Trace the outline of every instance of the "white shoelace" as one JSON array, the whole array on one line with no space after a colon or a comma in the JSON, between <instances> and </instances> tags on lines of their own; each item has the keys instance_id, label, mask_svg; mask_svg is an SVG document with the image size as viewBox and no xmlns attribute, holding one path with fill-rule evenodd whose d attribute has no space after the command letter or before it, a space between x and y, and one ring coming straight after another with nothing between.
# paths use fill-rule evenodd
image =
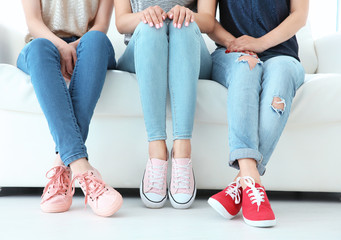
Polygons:
<instances>
[{"instance_id":1,"label":"white shoelace","mask_svg":"<svg viewBox=\"0 0 341 240\"><path fill-rule=\"evenodd\" d=\"M240 177L238 177L235 182L230 183L228 188L227 188L225 192L227 197L229 195L235 202L235 204L239 204L241 200L240 198L241 192L239 188L240 188Z\"/></svg>"},{"instance_id":2,"label":"white shoelace","mask_svg":"<svg viewBox=\"0 0 341 240\"><path fill-rule=\"evenodd\" d=\"M191 167L191 160L188 164L184 165L177 164L174 167L176 179L173 179L173 187L176 189L190 189L190 176L192 168Z\"/></svg>"},{"instance_id":3,"label":"white shoelace","mask_svg":"<svg viewBox=\"0 0 341 240\"><path fill-rule=\"evenodd\" d=\"M259 213L259 208L262 202L265 202L264 197L264 189L261 187L256 188L255 186L255 182L253 178L246 176L248 177L243 177L245 183L250 189L246 191L246 192L250 198L252 204L256 203L258 208L257 210Z\"/></svg>"},{"instance_id":4,"label":"white shoelace","mask_svg":"<svg viewBox=\"0 0 341 240\"><path fill-rule=\"evenodd\" d=\"M164 170L165 166L155 166L151 165L149 169L148 167L149 177L148 188L155 188L161 190L163 190L164 181L163 183L164 177Z\"/></svg>"}]
</instances>

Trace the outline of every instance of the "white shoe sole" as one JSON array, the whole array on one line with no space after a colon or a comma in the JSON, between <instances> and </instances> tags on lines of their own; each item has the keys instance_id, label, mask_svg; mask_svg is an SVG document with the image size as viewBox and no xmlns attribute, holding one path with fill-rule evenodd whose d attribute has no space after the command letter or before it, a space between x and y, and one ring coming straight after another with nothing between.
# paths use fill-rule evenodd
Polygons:
<instances>
[{"instance_id":1,"label":"white shoe sole","mask_svg":"<svg viewBox=\"0 0 341 240\"><path fill-rule=\"evenodd\" d=\"M180 203L175 201L173 198L172 194L171 194L169 189L168 193L168 196L170 200L171 204L174 207L172 208L181 209L186 209L190 207L194 201L196 196L197 189L195 187L195 190L191 198L188 202L184 203Z\"/></svg>"},{"instance_id":2,"label":"white shoe sole","mask_svg":"<svg viewBox=\"0 0 341 240\"><path fill-rule=\"evenodd\" d=\"M147 198L143 192L142 187L142 182L141 180L140 189L140 196L142 201L146 207L151 208L157 209L158 208L162 208L164 205L167 199L167 195L165 195L165 196L161 201L157 202L152 201Z\"/></svg>"},{"instance_id":3,"label":"white shoe sole","mask_svg":"<svg viewBox=\"0 0 341 240\"><path fill-rule=\"evenodd\" d=\"M276 220L269 220L255 221L246 219L243 215L243 218L245 222L246 223L251 226L256 227L272 227L276 225Z\"/></svg>"},{"instance_id":4,"label":"white shoe sole","mask_svg":"<svg viewBox=\"0 0 341 240\"><path fill-rule=\"evenodd\" d=\"M231 218L235 217L235 215L231 215L223 206L220 202L212 198L209 198L208 200L208 204L217 212L223 217L226 219L233 219Z\"/></svg>"}]
</instances>

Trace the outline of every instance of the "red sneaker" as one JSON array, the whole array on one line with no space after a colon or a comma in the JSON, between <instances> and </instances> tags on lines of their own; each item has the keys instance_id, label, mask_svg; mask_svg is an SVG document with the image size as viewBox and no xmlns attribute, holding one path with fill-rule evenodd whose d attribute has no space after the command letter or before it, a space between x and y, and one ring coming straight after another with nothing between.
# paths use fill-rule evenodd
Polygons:
<instances>
[{"instance_id":1,"label":"red sneaker","mask_svg":"<svg viewBox=\"0 0 341 240\"><path fill-rule=\"evenodd\" d=\"M210 206L226 219L230 219L234 217L240 211L241 207L242 188L241 187L239 182L241 178L237 178L237 180L228 185L224 190L216 194L209 198L208 202Z\"/></svg>"},{"instance_id":2,"label":"red sneaker","mask_svg":"<svg viewBox=\"0 0 341 240\"><path fill-rule=\"evenodd\" d=\"M255 182L253 178L249 177L243 177L244 181L248 187L243 190L242 209L244 221L248 224L252 226L259 227L270 227L276 224L275 216L272 209L264 188L264 187Z\"/></svg>"}]
</instances>

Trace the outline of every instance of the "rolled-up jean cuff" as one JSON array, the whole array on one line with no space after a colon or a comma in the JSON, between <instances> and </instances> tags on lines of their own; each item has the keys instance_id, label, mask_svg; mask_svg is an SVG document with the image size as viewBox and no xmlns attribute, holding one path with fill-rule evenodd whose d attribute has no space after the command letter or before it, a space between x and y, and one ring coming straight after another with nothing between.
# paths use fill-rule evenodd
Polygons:
<instances>
[{"instance_id":1,"label":"rolled-up jean cuff","mask_svg":"<svg viewBox=\"0 0 341 240\"><path fill-rule=\"evenodd\" d=\"M261 165L261 162L263 158L262 154L258 151L254 149L248 148L245 148L241 149L237 149L233 151L230 153L230 157L229 166L230 166L239 170L240 168L239 169L238 159L243 159L248 158L255 159L257 163L257 168L261 175L260 168L261 166L261 170L264 170L263 173L264 175L265 168L265 167Z\"/></svg>"},{"instance_id":2,"label":"rolled-up jean cuff","mask_svg":"<svg viewBox=\"0 0 341 240\"><path fill-rule=\"evenodd\" d=\"M77 153L79 154L75 154L69 157L64 160L63 161L63 162L65 166L70 166L68 165L72 163L72 162L81 158L85 158L88 159L88 154L86 153Z\"/></svg>"},{"instance_id":3,"label":"rolled-up jean cuff","mask_svg":"<svg viewBox=\"0 0 341 240\"><path fill-rule=\"evenodd\" d=\"M165 136L158 136L156 137L148 138L148 142L157 141L161 140L165 140L168 138Z\"/></svg>"},{"instance_id":4,"label":"rolled-up jean cuff","mask_svg":"<svg viewBox=\"0 0 341 240\"><path fill-rule=\"evenodd\" d=\"M192 135L188 135L190 134L186 135L178 135L173 137L173 140L178 140L191 139L192 137Z\"/></svg>"}]
</instances>

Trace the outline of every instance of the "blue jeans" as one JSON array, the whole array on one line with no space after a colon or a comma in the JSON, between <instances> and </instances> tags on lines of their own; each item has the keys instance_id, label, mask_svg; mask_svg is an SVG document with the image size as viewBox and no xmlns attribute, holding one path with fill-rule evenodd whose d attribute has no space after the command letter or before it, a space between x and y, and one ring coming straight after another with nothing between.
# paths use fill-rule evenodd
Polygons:
<instances>
[{"instance_id":1,"label":"blue jeans","mask_svg":"<svg viewBox=\"0 0 341 240\"><path fill-rule=\"evenodd\" d=\"M295 58L287 56L280 56L271 58L264 62L259 62L253 70L250 70L248 62L238 60L242 53L225 53L226 48L218 48L212 55L213 63L212 78L229 89L227 106L228 110L228 123L230 154L229 165L239 170L238 159L249 158L257 160L257 169L262 176L265 172L265 168L285 126L290 113L291 105L297 89L301 86L304 80L304 70L301 64ZM279 97L284 106L284 110L273 107L273 99Z\"/></svg>"},{"instance_id":2,"label":"blue jeans","mask_svg":"<svg viewBox=\"0 0 341 240\"><path fill-rule=\"evenodd\" d=\"M27 44L21 52L17 61L17 66L23 71L31 76L31 81L40 105L48 123L50 131L56 145L56 149L65 165L67 166L72 162L80 158L88 158L87 150L85 144L87 138L90 122L97 102L100 96L103 86L106 74L108 68L115 68L116 64L113 48L110 41L105 34L99 31L90 31L83 36L80 41L77 48L77 61L74 69L69 88L68 88L64 79L61 73L60 58L60 54L58 50L52 42L43 38L36 39ZM77 37L63 39L67 42L77 41Z\"/></svg>"},{"instance_id":3,"label":"blue jeans","mask_svg":"<svg viewBox=\"0 0 341 240\"><path fill-rule=\"evenodd\" d=\"M174 28L173 23L165 24L161 29L157 29L141 22L137 27L123 55L118 61L118 69L134 73L136 73L140 90L140 94L148 138L148 141L164 140L167 138L166 133L166 105L168 88L169 88L173 125L173 139L190 139L192 134L196 101L197 83L199 78L210 78L212 62L211 58L200 31L196 23L192 23L187 27L184 26L180 29Z\"/></svg>"}]
</instances>

